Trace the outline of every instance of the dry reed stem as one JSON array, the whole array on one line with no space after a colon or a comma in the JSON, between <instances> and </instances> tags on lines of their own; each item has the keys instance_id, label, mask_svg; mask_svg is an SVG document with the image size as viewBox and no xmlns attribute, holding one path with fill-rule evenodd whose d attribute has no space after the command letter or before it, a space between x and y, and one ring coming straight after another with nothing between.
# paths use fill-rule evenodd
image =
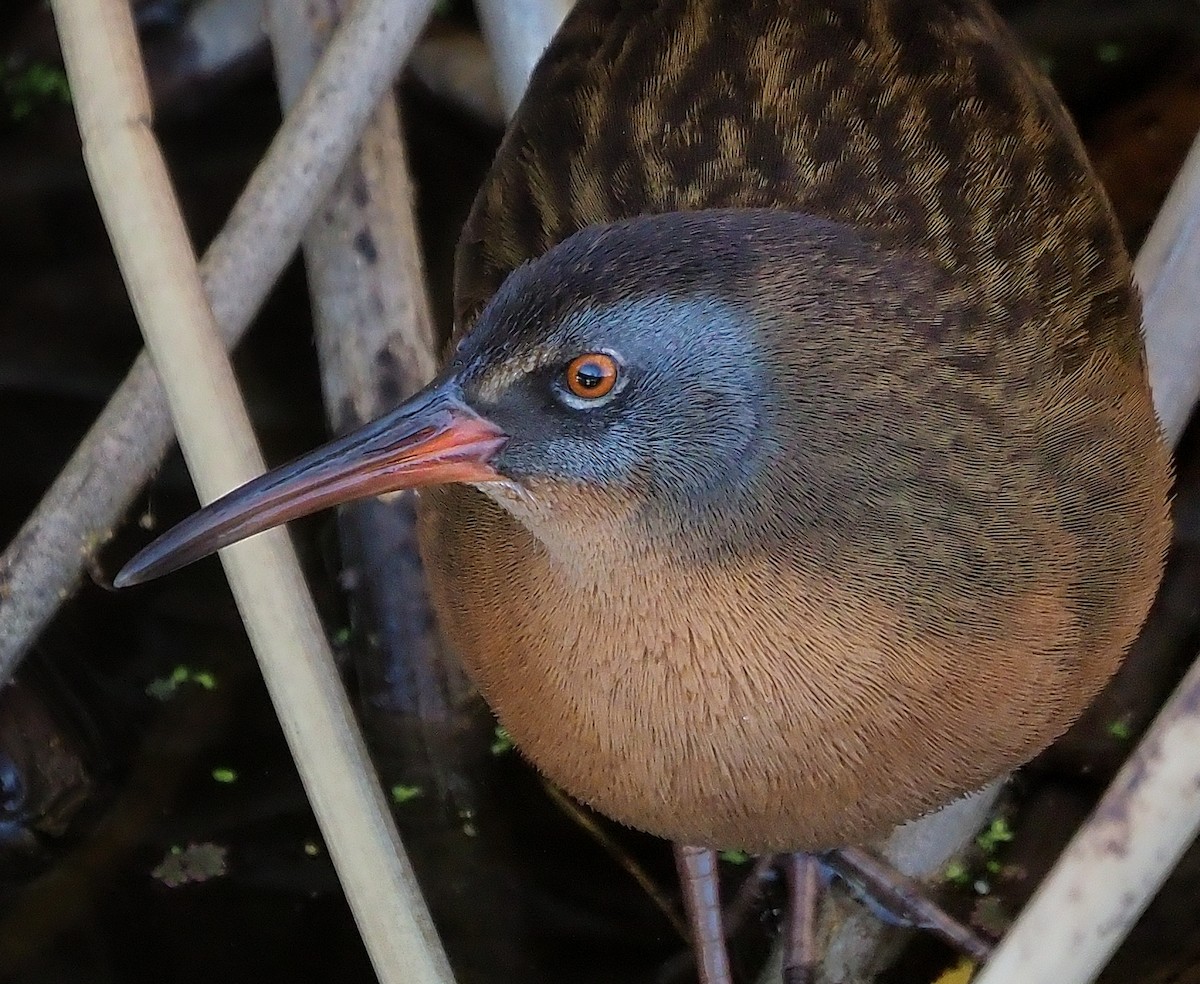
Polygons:
<instances>
[{"instance_id":1,"label":"dry reed stem","mask_svg":"<svg viewBox=\"0 0 1200 984\"><path fill-rule=\"evenodd\" d=\"M53 5L83 141L84 159L139 322L163 380L184 452L202 500L207 501L261 473L264 467L201 281L166 167L150 127L150 103L128 0L54 0ZM278 715L379 979L388 983L450 984L451 976L364 749L286 531L277 529L222 551L221 557Z\"/></svg>"},{"instance_id":2,"label":"dry reed stem","mask_svg":"<svg viewBox=\"0 0 1200 984\"><path fill-rule=\"evenodd\" d=\"M1135 275L1143 293L1147 352L1156 407L1170 444L1177 444L1200 396L1200 332L1197 328L1197 313L1200 309L1200 139L1196 139L1136 260Z\"/></svg>"},{"instance_id":3,"label":"dry reed stem","mask_svg":"<svg viewBox=\"0 0 1200 984\"><path fill-rule=\"evenodd\" d=\"M492 55L496 76L496 83L507 114L511 116L523 96L530 74L562 20L573 5L574 0L476 0L476 7L485 40Z\"/></svg>"},{"instance_id":4,"label":"dry reed stem","mask_svg":"<svg viewBox=\"0 0 1200 984\"><path fill-rule=\"evenodd\" d=\"M1093 812L1068 845L978 977L975 984L1087 984L1096 978L1200 830L1200 661L1196 662L1160 713Z\"/></svg>"}]
</instances>

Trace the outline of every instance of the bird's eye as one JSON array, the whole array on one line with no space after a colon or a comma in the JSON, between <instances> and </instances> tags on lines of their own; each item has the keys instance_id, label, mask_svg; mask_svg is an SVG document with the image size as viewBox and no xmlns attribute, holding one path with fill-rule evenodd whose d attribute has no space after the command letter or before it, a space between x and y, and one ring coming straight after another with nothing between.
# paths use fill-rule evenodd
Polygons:
<instances>
[{"instance_id":1,"label":"bird's eye","mask_svg":"<svg viewBox=\"0 0 1200 984\"><path fill-rule=\"evenodd\" d=\"M565 369L565 384L570 393L579 398L587 400L593 400L601 398L612 392L619 378L619 364L610 354L596 352L585 354L572 359Z\"/></svg>"}]
</instances>

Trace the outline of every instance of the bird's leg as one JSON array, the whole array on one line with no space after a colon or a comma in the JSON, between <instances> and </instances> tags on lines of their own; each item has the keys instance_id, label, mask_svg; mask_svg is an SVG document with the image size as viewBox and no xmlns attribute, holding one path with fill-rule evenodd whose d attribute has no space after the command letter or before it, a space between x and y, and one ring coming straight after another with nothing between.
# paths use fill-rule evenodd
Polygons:
<instances>
[{"instance_id":1,"label":"bird's leg","mask_svg":"<svg viewBox=\"0 0 1200 984\"><path fill-rule=\"evenodd\" d=\"M860 847L848 847L829 852L823 859L825 864L848 884L862 900L883 917L907 925L931 931L979 964L987 961L992 945L970 927L949 914L929 898L921 884L898 870L876 854Z\"/></svg>"},{"instance_id":2,"label":"bird's leg","mask_svg":"<svg viewBox=\"0 0 1200 984\"><path fill-rule=\"evenodd\" d=\"M815 856L801 851L786 855L784 863L789 893L789 903L784 945L783 974L784 984L811 984L814 980L819 957L816 936L817 915L821 889L821 876L820 863Z\"/></svg>"},{"instance_id":3,"label":"bird's leg","mask_svg":"<svg viewBox=\"0 0 1200 984\"><path fill-rule=\"evenodd\" d=\"M716 852L710 849L677 844L673 847L682 887L685 908L692 931L694 952L699 974L700 984L733 984L725 941L720 903Z\"/></svg>"}]
</instances>

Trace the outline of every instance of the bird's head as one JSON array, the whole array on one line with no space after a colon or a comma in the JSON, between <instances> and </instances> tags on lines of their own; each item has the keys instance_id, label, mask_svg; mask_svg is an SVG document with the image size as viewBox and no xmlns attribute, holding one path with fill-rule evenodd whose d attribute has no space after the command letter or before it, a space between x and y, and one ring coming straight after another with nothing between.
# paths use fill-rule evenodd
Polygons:
<instances>
[{"instance_id":1,"label":"bird's head","mask_svg":"<svg viewBox=\"0 0 1200 984\"><path fill-rule=\"evenodd\" d=\"M651 216L583 230L510 275L451 353L442 371L429 386L389 414L224 496L167 533L132 560L118 576L117 585L132 584L168 572L240 539L331 505L398 490L449 483L471 483L505 507L536 536L555 536L584 502L590 518L653 519L653 530L719 529L764 501L764 490L780 484L760 480L778 467L793 468L798 458L820 451L816 442L794 432L807 412L818 422L843 395L843 384L830 389L821 380L840 375L844 385L859 373L852 341L863 313L853 297L878 264L862 262L871 249L846 227L784 212L733 210Z\"/></svg>"}]
</instances>

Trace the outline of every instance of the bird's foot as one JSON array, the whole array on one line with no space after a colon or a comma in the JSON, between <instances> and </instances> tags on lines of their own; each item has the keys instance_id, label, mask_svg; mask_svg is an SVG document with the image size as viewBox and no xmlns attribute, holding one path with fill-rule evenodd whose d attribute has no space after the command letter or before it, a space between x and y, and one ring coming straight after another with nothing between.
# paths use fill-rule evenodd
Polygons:
<instances>
[{"instance_id":1,"label":"bird's foot","mask_svg":"<svg viewBox=\"0 0 1200 984\"><path fill-rule=\"evenodd\" d=\"M903 874L877 854L860 847L843 848L818 855L801 852L760 858L727 915L721 910L716 851L676 844L675 852L694 949L700 984L732 984L725 929L736 925L753 904L759 888L772 867L782 869L788 884L789 902L784 944L783 984L813 984L820 958L817 937L817 914L822 890L836 876L856 898L884 923L931 931L979 964L987 961L992 944L930 899L921 883Z\"/></svg>"},{"instance_id":2,"label":"bird's foot","mask_svg":"<svg viewBox=\"0 0 1200 984\"><path fill-rule=\"evenodd\" d=\"M951 915L929 898L924 886L901 872L875 853L860 847L849 847L831 851L821 856L822 866L842 880L856 897L883 921L895 925L923 929L934 933L977 963L984 963L991 952L991 944L969 926Z\"/></svg>"}]
</instances>

